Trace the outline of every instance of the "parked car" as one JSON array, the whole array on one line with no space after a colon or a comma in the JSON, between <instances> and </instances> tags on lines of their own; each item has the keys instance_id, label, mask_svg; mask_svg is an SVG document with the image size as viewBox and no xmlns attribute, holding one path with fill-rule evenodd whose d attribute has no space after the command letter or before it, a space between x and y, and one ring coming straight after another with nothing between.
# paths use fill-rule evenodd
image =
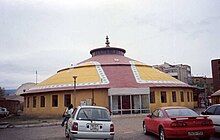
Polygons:
<instances>
[{"instance_id":1,"label":"parked car","mask_svg":"<svg viewBox=\"0 0 220 140\"><path fill-rule=\"evenodd\" d=\"M220 104L216 104L214 105L213 105L207 108L205 111L201 112L202 116L203 115L209 116L207 117L212 120L214 125L215 131L216 132L220 133Z\"/></svg>"},{"instance_id":2,"label":"parked car","mask_svg":"<svg viewBox=\"0 0 220 140\"><path fill-rule=\"evenodd\" d=\"M209 139L214 132L214 128L212 120L207 118L207 116L199 116L197 113L190 109L185 107L163 107L161 108L156 110L146 116L143 122L143 130L145 134L149 134L147 133L150 132L154 133L159 136L159 140L164 140L168 138L198 138L202 140Z\"/></svg>"},{"instance_id":3,"label":"parked car","mask_svg":"<svg viewBox=\"0 0 220 140\"><path fill-rule=\"evenodd\" d=\"M6 110L8 109L1 107L0 108L0 115L1 117L5 117L9 115L9 111Z\"/></svg>"},{"instance_id":4,"label":"parked car","mask_svg":"<svg viewBox=\"0 0 220 140\"><path fill-rule=\"evenodd\" d=\"M79 106L74 110L73 114L69 120L68 120L66 133L66 137L68 137L72 140L73 139L112 139L114 138L114 126L112 121L111 120L109 112L106 108L102 107L94 106Z\"/></svg>"}]
</instances>

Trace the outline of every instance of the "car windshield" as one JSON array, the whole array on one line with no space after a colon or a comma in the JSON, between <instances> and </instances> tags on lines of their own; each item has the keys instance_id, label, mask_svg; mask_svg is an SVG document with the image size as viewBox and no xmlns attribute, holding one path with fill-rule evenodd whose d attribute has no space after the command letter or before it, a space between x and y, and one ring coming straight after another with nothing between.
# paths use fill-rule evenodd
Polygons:
<instances>
[{"instance_id":1,"label":"car windshield","mask_svg":"<svg viewBox=\"0 0 220 140\"><path fill-rule=\"evenodd\" d=\"M190 116L195 117L199 116L196 112L190 109L186 108L173 108L171 109L165 109L165 110L169 117L175 117Z\"/></svg>"},{"instance_id":2,"label":"car windshield","mask_svg":"<svg viewBox=\"0 0 220 140\"><path fill-rule=\"evenodd\" d=\"M106 109L92 108L81 108L78 114L77 119L79 120L83 120L98 121L110 121L110 117L108 111Z\"/></svg>"}]
</instances>

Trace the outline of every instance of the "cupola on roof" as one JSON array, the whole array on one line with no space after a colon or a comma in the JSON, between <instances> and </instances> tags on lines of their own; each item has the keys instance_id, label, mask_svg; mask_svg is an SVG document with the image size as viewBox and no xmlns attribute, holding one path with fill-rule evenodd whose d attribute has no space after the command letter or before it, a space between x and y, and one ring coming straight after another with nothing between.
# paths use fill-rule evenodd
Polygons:
<instances>
[{"instance_id":1,"label":"cupola on roof","mask_svg":"<svg viewBox=\"0 0 220 140\"><path fill-rule=\"evenodd\" d=\"M109 44L110 44L109 40L107 39L109 39L107 35L106 37L106 44L105 42L106 46L107 47L98 48L91 50L90 53L92 56L102 55L106 55L110 54L110 55L114 54L119 55L125 56L123 55L127 52L125 50L121 48L112 47L111 48Z\"/></svg>"}]
</instances>

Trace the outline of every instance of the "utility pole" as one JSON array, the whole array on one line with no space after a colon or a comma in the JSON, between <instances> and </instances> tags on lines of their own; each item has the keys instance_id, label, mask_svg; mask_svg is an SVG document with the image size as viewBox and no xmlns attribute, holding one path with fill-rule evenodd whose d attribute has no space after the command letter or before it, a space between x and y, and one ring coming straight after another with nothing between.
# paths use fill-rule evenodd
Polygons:
<instances>
[{"instance_id":1,"label":"utility pole","mask_svg":"<svg viewBox=\"0 0 220 140\"><path fill-rule=\"evenodd\" d=\"M38 77L37 69L35 75L36 73L36 85L37 83L37 79L38 81L37 77L38 79L37 75Z\"/></svg>"},{"instance_id":2,"label":"utility pole","mask_svg":"<svg viewBox=\"0 0 220 140\"><path fill-rule=\"evenodd\" d=\"M76 82L77 76L75 75L73 76L74 88L74 108L76 108Z\"/></svg>"}]
</instances>

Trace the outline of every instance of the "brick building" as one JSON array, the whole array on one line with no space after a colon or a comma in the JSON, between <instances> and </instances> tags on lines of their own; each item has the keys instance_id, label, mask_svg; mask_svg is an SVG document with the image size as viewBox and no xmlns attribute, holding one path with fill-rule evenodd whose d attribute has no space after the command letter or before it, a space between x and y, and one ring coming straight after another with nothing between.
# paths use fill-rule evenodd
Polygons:
<instances>
[{"instance_id":1,"label":"brick building","mask_svg":"<svg viewBox=\"0 0 220 140\"><path fill-rule=\"evenodd\" d=\"M215 59L211 61L212 69L213 83L214 88L214 92L218 91L220 88L220 59Z\"/></svg>"}]
</instances>

